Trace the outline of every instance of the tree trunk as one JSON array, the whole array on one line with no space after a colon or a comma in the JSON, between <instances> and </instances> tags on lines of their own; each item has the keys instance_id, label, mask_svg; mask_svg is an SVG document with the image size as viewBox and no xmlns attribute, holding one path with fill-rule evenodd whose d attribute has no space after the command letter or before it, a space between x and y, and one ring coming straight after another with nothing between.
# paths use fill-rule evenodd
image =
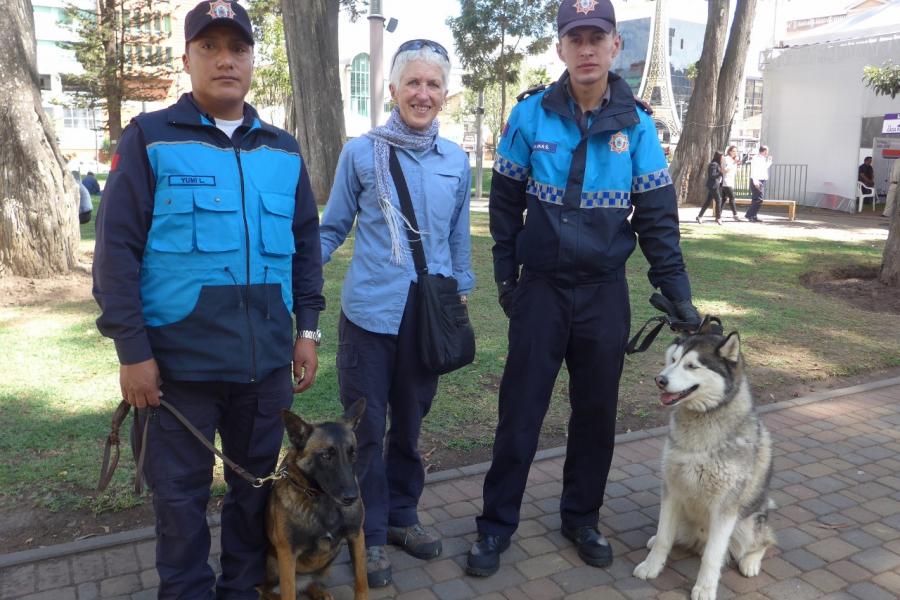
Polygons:
<instances>
[{"instance_id":1,"label":"tree trunk","mask_svg":"<svg viewBox=\"0 0 900 600\"><path fill-rule=\"evenodd\" d=\"M293 93L298 138L316 199L320 203L327 202L345 135L342 100L338 65L339 61L338 42L338 18L340 6L338 0L305 0L301 2L282 0L284 28Z\"/></svg>"},{"instance_id":2,"label":"tree trunk","mask_svg":"<svg viewBox=\"0 0 900 600\"><path fill-rule=\"evenodd\" d=\"M119 58L119 48L118 35L120 28L117 24L118 0L101 0L98 4L98 17L101 23L100 29L103 41L105 60L106 64L103 72L105 79L103 85L105 94L111 155L115 153L118 140L121 136L122 128L121 118L122 88L124 80L124 67ZM122 31L128 25L122 24Z\"/></svg>"},{"instance_id":3,"label":"tree trunk","mask_svg":"<svg viewBox=\"0 0 900 600\"><path fill-rule=\"evenodd\" d=\"M0 160L0 277L7 275L38 277L67 272L75 266L78 237L77 213L78 195L73 178L67 173L51 125L42 108L36 59L32 0L3 0L0 6L0 37L7 41L7 54L0 64Z\"/></svg>"},{"instance_id":4,"label":"tree trunk","mask_svg":"<svg viewBox=\"0 0 900 600\"><path fill-rule=\"evenodd\" d=\"M697 77L694 84L686 120L670 168L679 204L692 200L697 203L702 202L706 190L705 181L706 167L712 156L712 136L716 123L716 94L728 22L729 0L708 3L708 17Z\"/></svg>"},{"instance_id":5,"label":"tree trunk","mask_svg":"<svg viewBox=\"0 0 900 600\"><path fill-rule=\"evenodd\" d=\"M736 9L718 81L716 101L716 123L722 125L714 131L712 148L724 151L728 143L740 94L740 87L744 81L744 70L751 32L755 16L757 0L737 0Z\"/></svg>"},{"instance_id":6,"label":"tree trunk","mask_svg":"<svg viewBox=\"0 0 900 600\"><path fill-rule=\"evenodd\" d=\"M891 287L900 288L900 208L895 204L888 237L883 254L883 260L880 271L879 278L882 284Z\"/></svg>"}]
</instances>

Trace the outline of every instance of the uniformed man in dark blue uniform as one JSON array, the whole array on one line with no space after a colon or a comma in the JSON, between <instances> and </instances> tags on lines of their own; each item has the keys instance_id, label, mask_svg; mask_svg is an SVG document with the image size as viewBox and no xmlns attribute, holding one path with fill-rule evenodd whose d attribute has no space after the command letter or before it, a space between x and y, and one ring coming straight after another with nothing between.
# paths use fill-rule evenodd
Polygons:
<instances>
[{"instance_id":1,"label":"uniformed man in dark blue uniform","mask_svg":"<svg viewBox=\"0 0 900 600\"><path fill-rule=\"evenodd\" d=\"M245 99L252 79L254 39L250 18L242 5L224 0L203 0L186 15L184 69L191 77L191 90L168 108L138 115L122 133L99 209L93 270L94 292L102 313L96 324L103 335L113 338L120 363L120 386L124 399L148 418L143 475L152 490L156 522L156 564L160 600L255 600L266 573L265 511L270 486L256 488L228 468L224 475L228 487L221 509L221 572L218 578L208 560L212 541L206 518L215 456L166 409L157 408L161 398L181 412L211 443L218 432L224 454L257 478L274 470L283 439L282 409L291 407L294 392L303 392L313 384L317 368L318 318L324 304L318 213L306 168L296 140L286 132L263 122Z\"/></svg>"},{"instance_id":2,"label":"uniformed man in dark blue uniform","mask_svg":"<svg viewBox=\"0 0 900 600\"><path fill-rule=\"evenodd\" d=\"M523 98L513 110L498 149L490 199L490 230L495 241L493 256L500 303L509 318L509 351L499 394L499 417L491 467L485 479L483 513L476 519L479 536L468 556L466 572L480 577L494 574L518 524L520 505L557 374L564 360L569 371L571 414L560 507L563 535L575 543L580 557L589 565L604 567L612 563L611 547L596 525L613 452L618 391L630 321L625 264L638 242L650 265L649 279L676 307L679 319L699 324L679 244L680 237L675 193L653 120L636 102L627 83L609 71L622 43L615 30L615 13L609 0L563 0L558 11L558 53L568 69L558 81Z\"/></svg>"}]
</instances>

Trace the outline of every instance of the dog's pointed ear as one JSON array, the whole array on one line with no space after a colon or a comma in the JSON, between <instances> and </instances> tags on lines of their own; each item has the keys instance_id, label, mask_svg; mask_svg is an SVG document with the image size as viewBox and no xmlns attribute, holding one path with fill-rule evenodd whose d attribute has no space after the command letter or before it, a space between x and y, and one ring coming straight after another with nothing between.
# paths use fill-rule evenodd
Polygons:
<instances>
[{"instance_id":1,"label":"dog's pointed ear","mask_svg":"<svg viewBox=\"0 0 900 600\"><path fill-rule=\"evenodd\" d=\"M313 426L306 422L299 416L286 409L282 409L282 418L284 422L289 439L294 447L299 450L303 450L313 430Z\"/></svg>"},{"instance_id":2,"label":"dog's pointed ear","mask_svg":"<svg viewBox=\"0 0 900 600\"><path fill-rule=\"evenodd\" d=\"M350 407L346 409L342 417L343 421L347 423L352 429L355 429L364 413L365 412L366 402L365 398L360 398L353 403Z\"/></svg>"},{"instance_id":3,"label":"dog's pointed ear","mask_svg":"<svg viewBox=\"0 0 900 600\"><path fill-rule=\"evenodd\" d=\"M719 355L730 362L737 363L740 357L740 339L737 331L732 331L717 348Z\"/></svg>"}]
</instances>

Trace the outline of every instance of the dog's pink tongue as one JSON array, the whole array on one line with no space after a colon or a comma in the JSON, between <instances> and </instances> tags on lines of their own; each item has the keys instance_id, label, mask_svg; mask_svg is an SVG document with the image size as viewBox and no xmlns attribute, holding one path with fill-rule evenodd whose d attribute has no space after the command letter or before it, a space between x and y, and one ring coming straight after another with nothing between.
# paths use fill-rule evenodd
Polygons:
<instances>
[{"instance_id":1,"label":"dog's pink tongue","mask_svg":"<svg viewBox=\"0 0 900 600\"><path fill-rule=\"evenodd\" d=\"M679 398L679 394L675 393L662 392L660 395L660 400L662 404L667 406L672 404Z\"/></svg>"}]
</instances>

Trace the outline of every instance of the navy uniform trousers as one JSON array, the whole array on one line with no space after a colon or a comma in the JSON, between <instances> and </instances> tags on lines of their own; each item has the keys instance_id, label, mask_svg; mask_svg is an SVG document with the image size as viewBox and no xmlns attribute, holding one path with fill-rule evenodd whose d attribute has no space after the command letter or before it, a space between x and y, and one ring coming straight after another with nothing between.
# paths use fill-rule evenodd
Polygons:
<instances>
[{"instance_id":1,"label":"navy uniform trousers","mask_svg":"<svg viewBox=\"0 0 900 600\"><path fill-rule=\"evenodd\" d=\"M745 214L745 218L750 219L758 218L756 217L763 203L767 181L765 180L761 180L758 187L750 183L751 195L751 204Z\"/></svg>"},{"instance_id":2,"label":"navy uniform trousers","mask_svg":"<svg viewBox=\"0 0 900 600\"><path fill-rule=\"evenodd\" d=\"M145 477L152 491L156 520L156 563L160 580L158 598L163 599L196 600L246 600L259 598L255 586L263 582L268 544L264 522L270 485L256 489L226 466L224 473L228 488L223 501L221 520L221 576L217 579L208 562L211 540L206 518L212 480L214 457L166 408L151 409L144 470ZM165 381L161 387L164 399L178 409L210 442L219 431L224 454L255 476L266 476L275 469L284 431L281 410L292 405L291 367L286 365L255 383Z\"/></svg>"},{"instance_id":3,"label":"navy uniform trousers","mask_svg":"<svg viewBox=\"0 0 900 600\"><path fill-rule=\"evenodd\" d=\"M476 519L479 533L508 537L516 530L529 470L537 448L541 427L561 364L564 360L570 375L569 394L571 409L560 509L562 524L571 528L597 524L613 454L619 381L624 361L624 352L630 324L630 310L627 283L623 272L610 275L611 281L568 287L525 271L515 291L509 325L509 349L499 393L499 418L493 449L493 461L484 483L482 515Z\"/></svg>"},{"instance_id":4,"label":"navy uniform trousers","mask_svg":"<svg viewBox=\"0 0 900 600\"><path fill-rule=\"evenodd\" d=\"M394 335L374 333L359 327L341 313L339 324L339 344L337 363L341 401L346 408L361 397L366 398L366 411L356 430L358 448L357 473L366 513L364 527L366 547L387 544L387 526L408 527L419 522L417 508L424 485L424 468L418 450L418 441L422 422L429 411L437 389L438 377L423 368L417 348L416 305L416 285L411 284L398 333Z\"/></svg>"}]
</instances>

